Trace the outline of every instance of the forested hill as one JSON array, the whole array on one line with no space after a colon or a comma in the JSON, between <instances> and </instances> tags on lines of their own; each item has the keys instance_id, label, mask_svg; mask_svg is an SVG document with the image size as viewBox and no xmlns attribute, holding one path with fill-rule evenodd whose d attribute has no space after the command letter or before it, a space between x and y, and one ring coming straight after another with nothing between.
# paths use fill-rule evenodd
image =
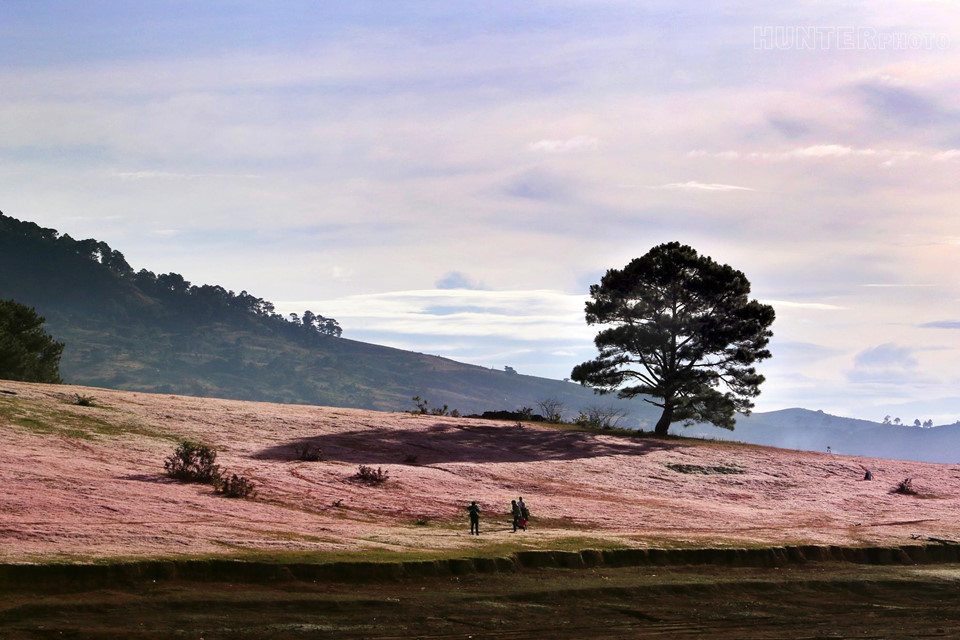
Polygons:
<instances>
[{"instance_id":1,"label":"forested hill","mask_svg":"<svg viewBox=\"0 0 960 640\"><path fill-rule=\"evenodd\" d=\"M344 339L335 320L310 312L293 321L276 314L272 303L243 291L238 294L215 285L193 285L178 274L134 270L119 251L95 239L82 240L0 214L0 299L12 299L34 307L47 318L47 330L66 345L60 369L65 382L140 391L380 409L409 409L414 395L467 412L534 406L539 399L558 398L572 411L591 405L621 405L632 410L631 423L644 423L648 410L643 402L622 403L610 398L597 398L592 392L574 384L492 370L432 356Z\"/></svg>"}]
</instances>

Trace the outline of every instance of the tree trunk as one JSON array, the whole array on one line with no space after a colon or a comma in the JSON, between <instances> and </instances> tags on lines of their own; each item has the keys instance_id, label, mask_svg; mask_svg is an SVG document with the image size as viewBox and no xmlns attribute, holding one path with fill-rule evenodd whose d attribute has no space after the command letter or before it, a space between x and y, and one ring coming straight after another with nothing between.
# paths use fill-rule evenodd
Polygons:
<instances>
[{"instance_id":1,"label":"tree trunk","mask_svg":"<svg viewBox=\"0 0 960 640\"><path fill-rule=\"evenodd\" d=\"M655 427L655 434L659 436L666 436L668 433L669 427L673 420L673 407L668 404L668 405L664 407L663 412Z\"/></svg>"}]
</instances>

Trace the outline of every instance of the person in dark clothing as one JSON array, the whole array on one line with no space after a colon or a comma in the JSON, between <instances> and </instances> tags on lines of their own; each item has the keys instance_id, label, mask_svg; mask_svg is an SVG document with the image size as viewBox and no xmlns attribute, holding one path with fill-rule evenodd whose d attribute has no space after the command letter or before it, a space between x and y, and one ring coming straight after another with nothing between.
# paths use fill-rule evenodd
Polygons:
<instances>
[{"instance_id":1,"label":"person in dark clothing","mask_svg":"<svg viewBox=\"0 0 960 640\"><path fill-rule=\"evenodd\" d=\"M476 501L472 501L468 509L470 521L470 531L471 535L479 535L479 527L480 507L478 506Z\"/></svg>"},{"instance_id":2,"label":"person in dark clothing","mask_svg":"<svg viewBox=\"0 0 960 640\"><path fill-rule=\"evenodd\" d=\"M522 528L521 522L522 518L522 513L519 505L516 500L511 500L511 510L513 521L513 532L516 532L518 528Z\"/></svg>"}]
</instances>

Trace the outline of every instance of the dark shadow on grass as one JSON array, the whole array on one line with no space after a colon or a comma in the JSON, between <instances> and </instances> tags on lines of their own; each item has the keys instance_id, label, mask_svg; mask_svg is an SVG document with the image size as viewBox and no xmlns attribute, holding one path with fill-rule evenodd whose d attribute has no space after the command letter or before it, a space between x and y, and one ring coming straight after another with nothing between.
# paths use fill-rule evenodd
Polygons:
<instances>
[{"instance_id":1,"label":"dark shadow on grass","mask_svg":"<svg viewBox=\"0 0 960 640\"><path fill-rule=\"evenodd\" d=\"M598 438L596 434L573 431L559 431L518 427L511 425L458 425L439 423L424 430L368 429L301 438L268 448L254 454L257 459L296 461L298 448L307 445L321 448L324 460L372 465L393 464L433 464L457 462L529 462L551 460L569 460L617 455L643 455L652 451L676 449L681 443L652 438Z\"/></svg>"}]
</instances>

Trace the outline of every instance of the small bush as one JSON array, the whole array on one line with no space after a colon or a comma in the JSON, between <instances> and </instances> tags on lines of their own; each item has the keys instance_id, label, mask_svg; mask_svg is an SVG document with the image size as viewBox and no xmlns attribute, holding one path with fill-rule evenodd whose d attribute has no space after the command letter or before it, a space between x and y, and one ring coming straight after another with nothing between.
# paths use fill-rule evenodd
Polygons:
<instances>
[{"instance_id":1,"label":"small bush","mask_svg":"<svg viewBox=\"0 0 960 640\"><path fill-rule=\"evenodd\" d=\"M416 408L410 413L417 414L425 414L429 413L429 405L428 401L424 399L419 396L414 396L412 399Z\"/></svg>"},{"instance_id":2,"label":"small bush","mask_svg":"<svg viewBox=\"0 0 960 640\"><path fill-rule=\"evenodd\" d=\"M403 458L403 463L407 465L418 465L418 456L413 454L408 454Z\"/></svg>"},{"instance_id":3,"label":"small bush","mask_svg":"<svg viewBox=\"0 0 960 640\"><path fill-rule=\"evenodd\" d=\"M552 398L548 398L536 403L542 415L547 422L554 423L562 423L565 406L564 402L558 399Z\"/></svg>"},{"instance_id":4,"label":"small bush","mask_svg":"<svg viewBox=\"0 0 960 640\"><path fill-rule=\"evenodd\" d=\"M357 472L354 477L355 480L362 482L366 484L377 485L382 484L387 481L389 477L389 473L380 467L374 470L372 467L364 465L360 465Z\"/></svg>"},{"instance_id":5,"label":"small bush","mask_svg":"<svg viewBox=\"0 0 960 640\"><path fill-rule=\"evenodd\" d=\"M191 441L181 441L174 453L164 461L165 472L168 476L178 480L188 482L211 483L218 479L221 473L220 467L215 464L217 452L207 445Z\"/></svg>"},{"instance_id":6,"label":"small bush","mask_svg":"<svg viewBox=\"0 0 960 640\"><path fill-rule=\"evenodd\" d=\"M414 403L415 409L409 413L416 415L428 415L441 416L460 417L461 415L457 409L450 410L446 403L441 407L437 407L431 408L428 401L419 396L415 396L411 399Z\"/></svg>"},{"instance_id":7,"label":"small bush","mask_svg":"<svg viewBox=\"0 0 960 640\"><path fill-rule=\"evenodd\" d=\"M627 412L623 410L612 407L592 406L581 411L574 421L579 426L584 427L604 429L613 429L618 427L621 420L627 416Z\"/></svg>"},{"instance_id":8,"label":"small bush","mask_svg":"<svg viewBox=\"0 0 960 640\"><path fill-rule=\"evenodd\" d=\"M73 402L76 406L91 407L96 406L96 401L95 397L91 396L78 394L74 394L75 398Z\"/></svg>"},{"instance_id":9,"label":"small bush","mask_svg":"<svg viewBox=\"0 0 960 640\"><path fill-rule=\"evenodd\" d=\"M912 478L906 478L898 483L898 485L891 490L891 493L905 495L919 495L919 493L912 485Z\"/></svg>"},{"instance_id":10,"label":"small bush","mask_svg":"<svg viewBox=\"0 0 960 640\"><path fill-rule=\"evenodd\" d=\"M322 449L318 446L307 443L303 443L295 446L295 455L297 460L310 462L314 462L323 460Z\"/></svg>"},{"instance_id":11,"label":"small bush","mask_svg":"<svg viewBox=\"0 0 960 640\"><path fill-rule=\"evenodd\" d=\"M429 518L425 517L419 517L413 522L417 526L428 526L429 524Z\"/></svg>"},{"instance_id":12,"label":"small bush","mask_svg":"<svg viewBox=\"0 0 960 640\"><path fill-rule=\"evenodd\" d=\"M244 477L236 474L231 474L228 476L225 474L216 479L214 483L214 488L217 493L230 498L250 498L255 496L255 491L254 484Z\"/></svg>"}]
</instances>

